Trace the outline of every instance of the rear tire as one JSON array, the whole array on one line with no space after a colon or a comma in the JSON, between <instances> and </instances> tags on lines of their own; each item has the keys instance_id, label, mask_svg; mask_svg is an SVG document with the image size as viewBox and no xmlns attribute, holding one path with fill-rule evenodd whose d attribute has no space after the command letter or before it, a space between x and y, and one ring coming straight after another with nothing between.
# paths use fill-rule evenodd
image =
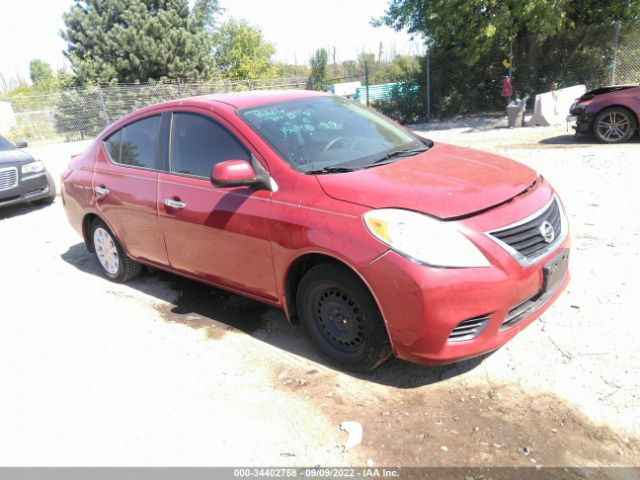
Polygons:
<instances>
[{"instance_id":1,"label":"rear tire","mask_svg":"<svg viewBox=\"0 0 640 480\"><path fill-rule=\"evenodd\" d=\"M364 372L371 371L388 359L392 352L388 337L381 314L371 294L359 278L346 268L333 264L328 263L315 266L304 275L297 290L296 302L298 315L316 347L331 362L345 369Z\"/></svg>"},{"instance_id":2,"label":"rear tire","mask_svg":"<svg viewBox=\"0 0 640 480\"><path fill-rule=\"evenodd\" d=\"M637 127L637 122L635 117L627 110L623 108L615 107L606 109L599 113L595 118L593 124L593 134L598 140L604 143L622 143L628 141L635 134Z\"/></svg>"},{"instance_id":3,"label":"rear tire","mask_svg":"<svg viewBox=\"0 0 640 480\"><path fill-rule=\"evenodd\" d=\"M130 259L124 252L119 242L104 222L97 218L92 224L91 231L91 240L93 244L93 251L97 261L105 275L114 282L123 283L128 281L140 274L142 268L140 264Z\"/></svg>"}]
</instances>

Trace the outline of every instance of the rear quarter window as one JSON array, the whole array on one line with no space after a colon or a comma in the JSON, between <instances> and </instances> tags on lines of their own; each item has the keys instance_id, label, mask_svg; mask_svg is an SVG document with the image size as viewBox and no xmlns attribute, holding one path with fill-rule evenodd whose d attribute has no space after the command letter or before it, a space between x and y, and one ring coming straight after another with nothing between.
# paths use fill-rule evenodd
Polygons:
<instances>
[{"instance_id":1,"label":"rear quarter window","mask_svg":"<svg viewBox=\"0 0 640 480\"><path fill-rule=\"evenodd\" d=\"M109 157L113 162L120 163L120 150L121 138L122 130L118 130L104 141L105 149Z\"/></svg>"},{"instance_id":2,"label":"rear quarter window","mask_svg":"<svg viewBox=\"0 0 640 480\"><path fill-rule=\"evenodd\" d=\"M130 124L126 126L114 133L104 141L106 151L112 161L124 165L142 168L153 169L157 169L157 153L158 134L160 122L160 115L148 117Z\"/></svg>"}]
</instances>

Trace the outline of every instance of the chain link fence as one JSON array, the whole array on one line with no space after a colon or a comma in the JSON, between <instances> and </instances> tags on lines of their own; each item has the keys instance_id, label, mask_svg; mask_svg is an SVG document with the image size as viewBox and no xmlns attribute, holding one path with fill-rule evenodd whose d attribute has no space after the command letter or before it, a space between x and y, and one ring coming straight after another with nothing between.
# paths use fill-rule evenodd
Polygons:
<instances>
[{"instance_id":1,"label":"chain link fence","mask_svg":"<svg viewBox=\"0 0 640 480\"><path fill-rule=\"evenodd\" d=\"M611 84L623 84L640 83L640 30L637 30L624 37L619 44L619 34L614 44L614 58L612 64Z\"/></svg>"},{"instance_id":2,"label":"chain link fence","mask_svg":"<svg viewBox=\"0 0 640 480\"><path fill-rule=\"evenodd\" d=\"M463 55L457 56L449 50L433 45L424 58L420 69L406 79L390 98L377 102L374 106L390 116L407 123L472 114L504 114L506 102L510 99L501 96L503 78L512 73L513 98L523 98L528 95L532 106L535 95L552 90L583 84L589 89L609 84L640 84L640 28L614 23L603 25L591 25L577 28L547 40L541 43L525 35L497 41L481 61L472 65L467 64Z\"/></svg>"},{"instance_id":3,"label":"chain link fence","mask_svg":"<svg viewBox=\"0 0 640 480\"><path fill-rule=\"evenodd\" d=\"M49 143L80 140L92 138L113 121L141 107L176 99L208 94L267 89L302 89L306 87L307 77L290 77L240 81L192 82L172 81L142 84L123 84L96 86L63 90L46 94L26 94L0 98L0 101L9 102L15 115L15 125L9 133L13 139L23 138L35 143Z\"/></svg>"}]
</instances>

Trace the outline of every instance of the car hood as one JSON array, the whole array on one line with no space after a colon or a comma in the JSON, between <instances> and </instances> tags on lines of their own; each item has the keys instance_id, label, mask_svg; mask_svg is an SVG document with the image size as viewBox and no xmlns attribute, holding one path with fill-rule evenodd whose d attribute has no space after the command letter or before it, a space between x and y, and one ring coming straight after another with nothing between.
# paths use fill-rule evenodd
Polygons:
<instances>
[{"instance_id":1,"label":"car hood","mask_svg":"<svg viewBox=\"0 0 640 480\"><path fill-rule=\"evenodd\" d=\"M470 149L443 144L435 144L431 149L419 155L402 159L394 163L348 173L320 175L316 177L324 191L333 198L373 208L398 208L414 210L443 219L464 216L496 206L523 192L535 182L537 174L534 170L507 158Z\"/></svg>"},{"instance_id":2,"label":"car hood","mask_svg":"<svg viewBox=\"0 0 640 480\"><path fill-rule=\"evenodd\" d=\"M33 157L26 152L19 149L13 149L11 150L6 150L0 151L0 165L7 164L24 163L28 162L33 161Z\"/></svg>"},{"instance_id":3,"label":"car hood","mask_svg":"<svg viewBox=\"0 0 640 480\"><path fill-rule=\"evenodd\" d=\"M581 101L588 100L600 95L604 95L610 93L640 87L640 84L631 84L627 85L616 85L600 87L586 92L577 100Z\"/></svg>"}]
</instances>

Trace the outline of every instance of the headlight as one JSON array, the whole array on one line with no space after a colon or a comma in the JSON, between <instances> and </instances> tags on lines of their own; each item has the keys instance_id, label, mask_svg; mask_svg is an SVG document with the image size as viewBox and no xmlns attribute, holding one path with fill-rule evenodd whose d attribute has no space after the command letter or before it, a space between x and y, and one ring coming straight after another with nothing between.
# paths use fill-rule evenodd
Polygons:
<instances>
[{"instance_id":1,"label":"headlight","mask_svg":"<svg viewBox=\"0 0 640 480\"><path fill-rule=\"evenodd\" d=\"M415 212L399 209L381 209L367 212L364 216L365 224L372 235L399 253L415 261L438 267L486 267L490 266L489 262L473 243L451 223L443 222Z\"/></svg>"},{"instance_id":2,"label":"headlight","mask_svg":"<svg viewBox=\"0 0 640 480\"><path fill-rule=\"evenodd\" d=\"M38 173L44 171L45 167L41 160L36 160L36 161L26 164L22 166L21 171L23 175L34 173Z\"/></svg>"}]
</instances>

